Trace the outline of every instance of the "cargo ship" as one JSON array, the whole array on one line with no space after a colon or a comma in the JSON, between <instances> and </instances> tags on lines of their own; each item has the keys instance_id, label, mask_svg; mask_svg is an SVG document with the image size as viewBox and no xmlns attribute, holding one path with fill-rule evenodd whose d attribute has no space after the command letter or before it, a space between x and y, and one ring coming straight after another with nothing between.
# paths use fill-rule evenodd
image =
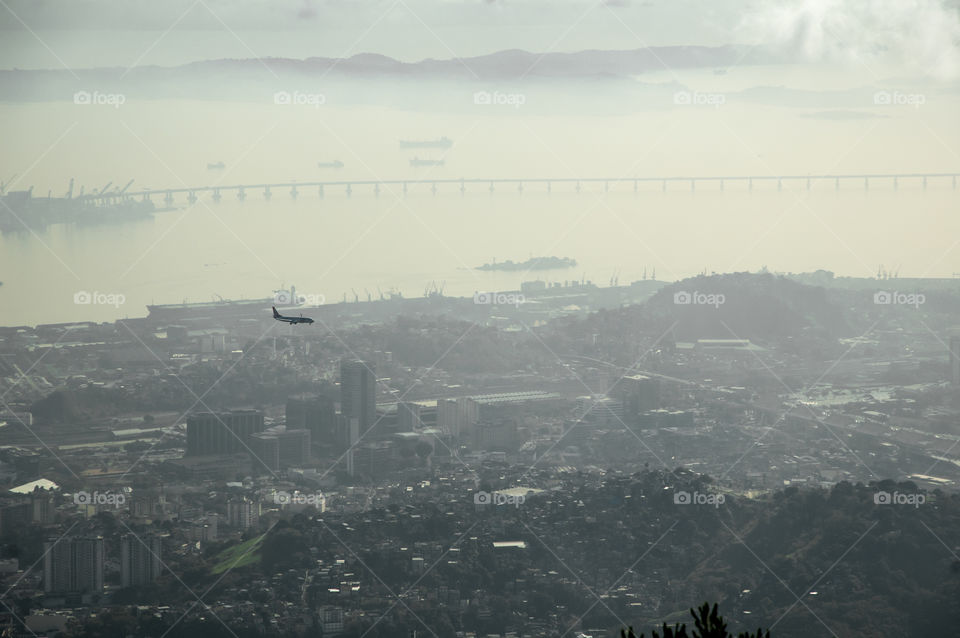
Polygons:
<instances>
[{"instance_id":1,"label":"cargo ship","mask_svg":"<svg viewBox=\"0 0 960 638\"><path fill-rule=\"evenodd\" d=\"M578 264L575 259L564 257L548 256L550 257L541 257L531 258L523 262L516 263L511 260L489 263L476 267L475 270L492 271L519 271L557 269L574 267Z\"/></svg>"},{"instance_id":2,"label":"cargo ship","mask_svg":"<svg viewBox=\"0 0 960 638\"><path fill-rule=\"evenodd\" d=\"M400 148L451 148L453 141L446 137L442 137L434 140L400 140Z\"/></svg>"},{"instance_id":3,"label":"cargo ship","mask_svg":"<svg viewBox=\"0 0 960 638\"><path fill-rule=\"evenodd\" d=\"M442 166L445 164L445 160L420 159L415 157L410 160L410 166L414 167L437 166Z\"/></svg>"}]
</instances>

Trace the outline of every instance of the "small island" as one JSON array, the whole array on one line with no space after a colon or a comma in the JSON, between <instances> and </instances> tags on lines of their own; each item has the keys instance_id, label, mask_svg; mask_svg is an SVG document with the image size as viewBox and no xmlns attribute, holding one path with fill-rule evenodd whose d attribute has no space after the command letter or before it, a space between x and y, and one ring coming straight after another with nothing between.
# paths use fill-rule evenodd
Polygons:
<instances>
[{"instance_id":1,"label":"small island","mask_svg":"<svg viewBox=\"0 0 960 638\"><path fill-rule=\"evenodd\" d=\"M577 264L576 260L571 258L550 256L551 257L537 257L528 259L527 261L518 263L511 260L497 263L496 261L475 268L478 270L491 271L504 270L502 271L535 270L541 270L567 268L575 267Z\"/></svg>"}]
</instances>

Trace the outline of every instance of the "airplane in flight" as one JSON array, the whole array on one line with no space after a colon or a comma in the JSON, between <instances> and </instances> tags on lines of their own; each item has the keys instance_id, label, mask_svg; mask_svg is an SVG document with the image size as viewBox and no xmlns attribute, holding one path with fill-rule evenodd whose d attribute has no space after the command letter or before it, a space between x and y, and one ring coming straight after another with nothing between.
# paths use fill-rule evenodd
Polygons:
<instances>
[{"instance_id":1,"label":"airplane in flight","mask_svg":"<svg viewBox=\"0 0 960 638\"><path fill-rule=\"evenodd\" d=\"M276 320L294 325L301 323L310 324L314 324L314 319L307 317L303 317L302 314L298 317L290 317L281 315L274 306L273 308L273 318Z\"/></svg>"}]
</instances>

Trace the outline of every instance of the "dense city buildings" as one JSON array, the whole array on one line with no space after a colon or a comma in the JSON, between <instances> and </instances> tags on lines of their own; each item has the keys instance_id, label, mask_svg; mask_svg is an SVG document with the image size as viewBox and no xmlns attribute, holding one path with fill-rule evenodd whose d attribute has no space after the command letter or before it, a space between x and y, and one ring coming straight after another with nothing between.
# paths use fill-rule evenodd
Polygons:
<instances>
[{"instance_id":1,"label":"dense city buildings","mask_svg":"<svg viewBox=\"0 0 960 638\"><path fill-rule=\"evenodd\" d=\"M495 341L456 342L462 331L427 318L371 326L334 325L360 358L344 357L337 339L302 334L235 354L254 335L232 326L223 353L208 352L190 331L163 345L199 394L227 370L206 404L226 407L197 413L181 383L144 363L97 376L88 362L124 334L106 325L68 333L76 345L39 363L31 381L10 388L13 413L30 415L30 431L7 416L8 445L0 450L0 545L0 579L37 609L30 627L43 627L64 616L91 626L95 604L116 610L132 602L166 624L161 632L141 628L130 635L162 633L177 621L197 624L214 612L231 628L252 627L262 634L323 630L337 637L387 621L412 631L411 619L390 609L390 592L411 589L410 607L470 638L487 635L546 638L574 627L585 635L616 636L617 620L589 611L590 593L558 560L590 578L595 592L617 584L628 548L650 548L647 569L626 575L605 600L617 616L651 623L700 596L715 598L737 614L790 607L775 588L753 595L765 572L740 561L735 569L725 562L735 543L725 524L749 544L773 548L763 562L779 565L800 546L810 546L826 571L842 549L818 546L828 516L852 541L882 515L895 527L910 525L908 508L885 510L884 499L906 502L938 536L949 538L960 465L953 355L950 334L907 343L892 329L864 345L850 329L830 342L803 330L748 340L697 336L697 328L651 350L665 326L638 332L629 306L598 331L591 314L545 325L539 334L563 355L537 358L538 338L496 328L497 340L511 340L481 372L475 368ZM400 342L413 333L468 355L461 359L416 361ZM893 587L854 550L843 562L874 587ZM713 556L740 593L727 596L699 566ZM33 354L20 334L2 343L22 371ZM940 580L909 571L909 585L936 599ZM912 548L919 565L944 548L932 535ZM208 596L210 610L193 607L181 584L202 592L221 579ZM793 520L785 529L750 528L756 520ZM53 344L67 327L35 330ZM810 499L810 515L795 520L799 500ZM47 451L32 435L62 442ZM198 347L187 364L181 352L192 341ZM808 586L799 575L787 575L791 588ZM151 409L131 412L129 396ZM750 322L741 318L735 332L749 334Z\"/></svg>"}]
</instances>

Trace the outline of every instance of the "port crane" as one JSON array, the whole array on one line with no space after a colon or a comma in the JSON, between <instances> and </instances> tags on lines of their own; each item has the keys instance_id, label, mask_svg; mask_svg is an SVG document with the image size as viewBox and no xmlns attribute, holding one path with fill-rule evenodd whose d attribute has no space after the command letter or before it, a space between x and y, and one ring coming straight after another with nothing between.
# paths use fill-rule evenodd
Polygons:
<instances>
[{"instance_id":1,"label":"port crane","mask_svg":"<svg viewBox=\"0 0 960 638\"><path fill-rule=\"evenodd\" d=\"M12 180L16 178L18 174L16 173L6 180L7 181L0 182L0 195L5 194L6 188L11 182Z\"/></svg>"}]
</instances>

